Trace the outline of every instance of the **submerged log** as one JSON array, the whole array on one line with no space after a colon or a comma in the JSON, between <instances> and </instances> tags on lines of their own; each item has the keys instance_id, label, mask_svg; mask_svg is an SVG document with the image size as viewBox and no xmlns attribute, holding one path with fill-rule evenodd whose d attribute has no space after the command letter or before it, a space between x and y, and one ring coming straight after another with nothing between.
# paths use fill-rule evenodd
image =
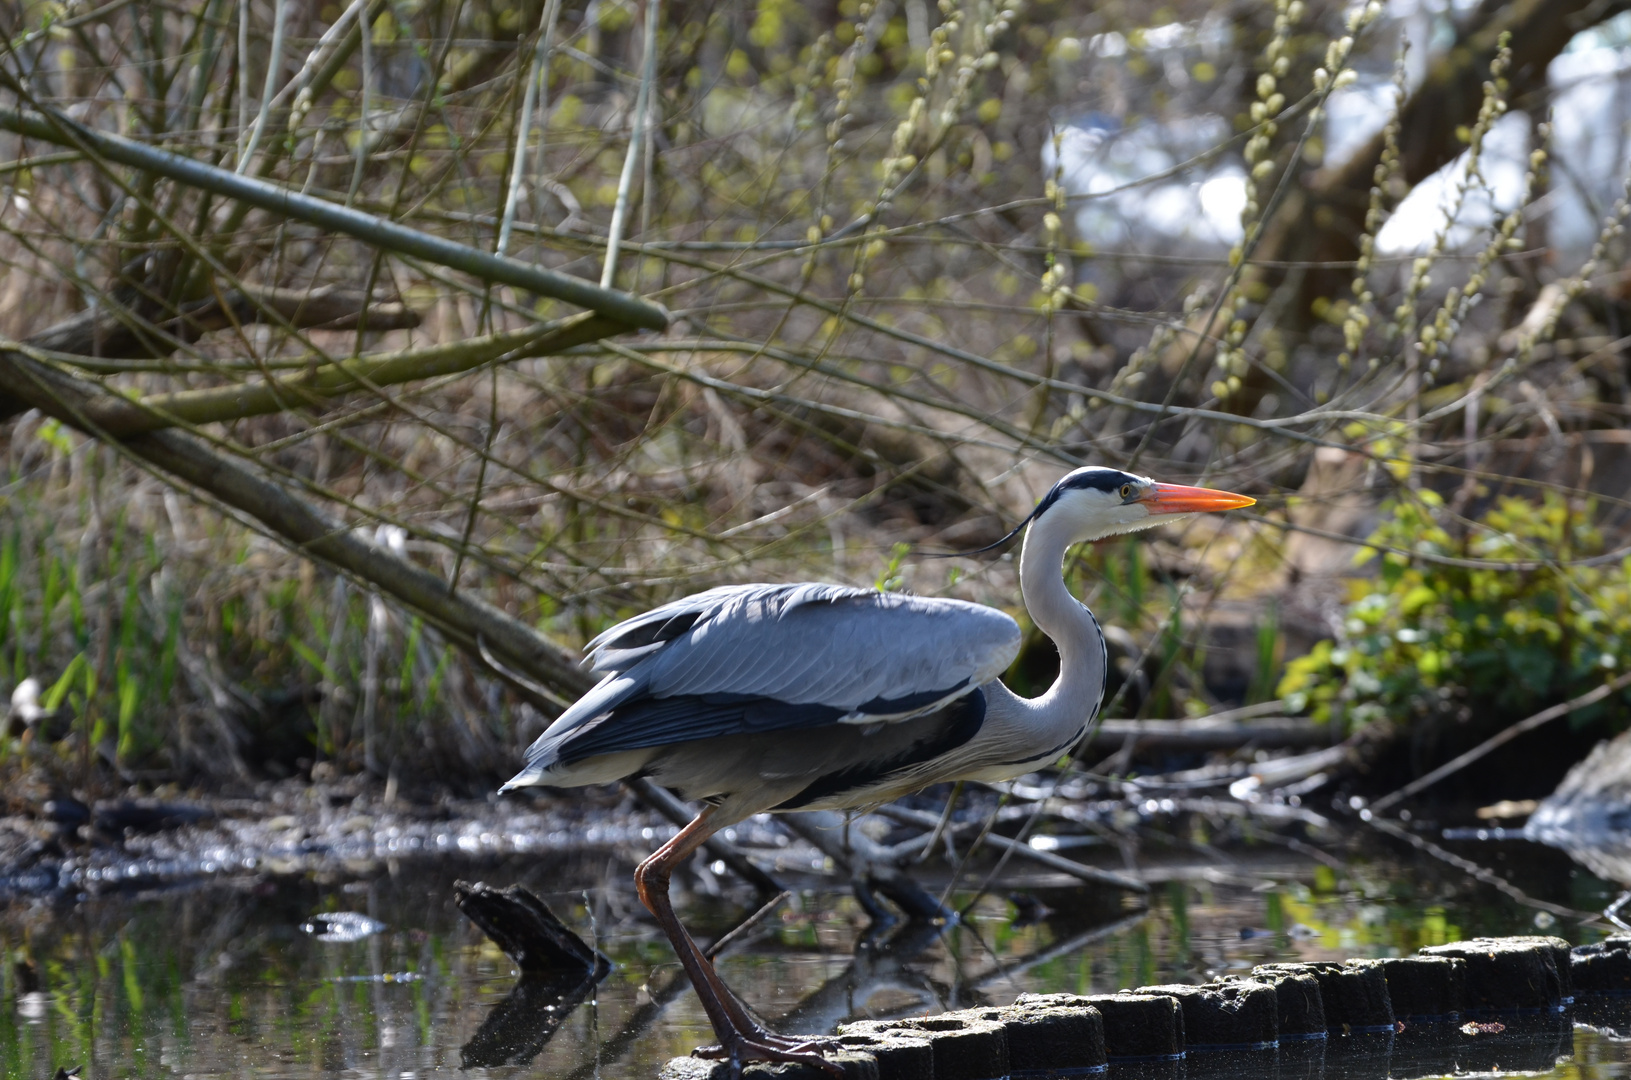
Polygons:
<instances>
[{"instance_id":1,"label":"submerged log","mask_svg":"<svg viewBox=\"0 0 1631 1080\"><path fill-rule=\"evenodd\" d=\"M538 896L519 884L500 889L481 883L460 881L453 885L457 907L521 967L521 978L461 1050L461 1064L465 1069L526 1065L540 1052L563 1022L610 969L609 961L568 929Z\"/></svg>"},{"instance_id":2,"label":"submerged log","mask_svg":"<svg viewBox=\"0 0 1631 1080\"><path fill-rule=\"evenodd\" d=\"M461 880L454 884L455 902L463 913L517 963L524 976L547 975L571 975L581 979L590 977L607 968L607 961L562 923L534 893L519 884L500 889L479 882L469 883Z\"/></svg>"}]
</instances>

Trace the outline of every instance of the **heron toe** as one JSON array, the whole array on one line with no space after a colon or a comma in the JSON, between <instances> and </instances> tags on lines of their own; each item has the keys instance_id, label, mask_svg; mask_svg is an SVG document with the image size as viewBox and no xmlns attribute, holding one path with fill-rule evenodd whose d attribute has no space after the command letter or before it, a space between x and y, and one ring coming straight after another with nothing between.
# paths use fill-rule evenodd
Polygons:
<instances>
[{"instance_id":1,"label":"heron toe","mask_svg":"<svg viewBox=\"0 0 1631 1080\"><path fill-rule=\"evenodd\" d=\"M795 1064L820 1069L839 1080L845 1080L846 1070L837 1062L827 1060L818 1050L802 1048L815 1046L827 1041L806 1037L802 1039L765 1033L769 1037L764 1039L741 1036L729 1039L719 1045L700 1047L693 1051L693 1056L706 1059L730 1061L733 1080L741 1076L742 1066L756 1062Z\"/></svg>"}]
</instances>

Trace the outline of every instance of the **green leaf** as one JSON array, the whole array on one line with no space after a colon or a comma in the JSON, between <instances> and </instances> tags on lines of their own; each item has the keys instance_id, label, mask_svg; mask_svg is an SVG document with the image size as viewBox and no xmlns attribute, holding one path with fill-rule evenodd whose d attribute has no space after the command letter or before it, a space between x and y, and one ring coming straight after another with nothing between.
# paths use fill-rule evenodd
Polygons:
<instances>
[{"instance_id":1,"label":"green leaf","mask_svg":"<svg viewBox=\"0 0 1631 1080\"><path fill-rule=\"evenodd\" d=\"M69 691L74 679L87 665L85 654L81 652L74 656L54 684L46 691L41 700L44 708L48 710L55 710L59 708Z\"/></svg>"},{"instance_id":2,"label":"green leaf","mask_svg":"<svg viewBox=\"0 0 1631 1080\"><path fill-rule=\"evenodd\" d=\"M291 638L288 643L293 652L318 672L324 679L332 684L338 681L322 656L309 647L306 643L297 638Z\"/></svg>"},{"instance_id":3,"label":"green leaf","mask_svg":"<svg viewBox=\"0 0 1631 1080\"><path fill-rule=\"evenodd\" d=\"M1433 589L1422 583L1408 590L1400 602L1400 613L1407 618L1415 615L1424 607L1437 601L1438 595Z\"/></svg>"},{"instance_id":4,"label":"green leaf","mask_svg":"<svg viewBox=\"0 0 1631 1080\"><path fill-rule=\"evenodd\" d=\"M881 592L890 592L899 590L905 582L900 571L911 550L911 545L898 541L892 548L890 561L875 581L875 588Z\"/></svg>"}]
</instances>

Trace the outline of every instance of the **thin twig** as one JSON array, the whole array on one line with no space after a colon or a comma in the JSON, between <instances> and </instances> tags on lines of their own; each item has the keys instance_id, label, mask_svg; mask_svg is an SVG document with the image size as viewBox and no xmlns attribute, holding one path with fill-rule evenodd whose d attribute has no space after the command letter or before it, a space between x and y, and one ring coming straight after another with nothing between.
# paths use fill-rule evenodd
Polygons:
<instances>
[{"instance_id":1,"label":"thin twig","mask_svg":"<svg viewBox=\"0 0 1631 1080\"><path fill-rule=\"evenodd\" d=\"M1001 835L987 832L984 841L1004 850L1012 849L1017 855L1090 883L1108 885L1136 893L1149 893L1149 886L1144 882L1125 875L1088 866L1031 847ZM909 824L932 828L938 820L936 815L895 805L886 805L876 809L878 814Z\"/></svg>"},{"instance_id":2,"label":"thin twig","mask_svg":"<svg viewBox=\"0 0 1631 1080\"><path fill-rule=\"evenodd\" d=\"M1477 746L1397 790L1375 801L1368 807L1370 814L1380 814L1398 803L1419 793L1519 736L1602 700L1612 694L1631 685L1631 672L1626 672L1611 681L1561 704L1550 707L1511 725Z\"/></svg>"},{"instance_id":3,"label":"thin twig","mask_svg":"<svg viewBox=\"0 0 1631 1080\"><path fill-rule=\"evenodd\" d=\"M1496 873L1472 861L1457 855L1403 827L1398 822L1373 815L1365 819L1373 828L1406 843L1484 883L1492 886L1521 904L1564 917L1588 920L1596 918L1596 913L1585 912L1532 897Z\"/></svg>"},{"instance_id":4,"label":"thin twig","mask_svg":"<svg viewBox=\"0 0 1631 1080\"><path fill-rule=\"evenodd\" d=\"M360 37L361 53L361 79L357 136L352 179L347 193L346 206L350 207L361 188L365 168L371 148L372 127L370 118L372 85L374 78L372 33L367 31Z\"/></svg>"},{"instance_id":5,"label":"thin twig","mask_svg":"<svg viewBox=\"0 0 1631 1080\"><path fill-rule=\"evenodd\" d=\"M640 157L642 141L646 136L648 102L652 93L656 70L656 42L660 0L646 0L646 12L642 79L632 114L630 141L620 177L608 238L601 283L603 289L614 288L619 253L626 225L629 198L635 170Z\"/></svg>"},{"instance_id":6,"label":"thin twig","mask_svg":"<svg viewBox=\"0 0 1631 1080\"><path fill-rule=\"evenodd\" d=\"M282 66L283 50L288 15L287 0L276 0L274 8L274 24L267 70L261 97L262 104L249 134L246 146L239 155L234 171L240 175L245 173L256 152L271 118L278 75ZM248 57L246 53L240 55L239 61L242 65ZM247 15L248 5L246 1L242 9Z\"/></svg>"},{"instance_id":7,"label":"thin twig","mask_svg":"<svg viewBox=\"0 0 1631 1080\"><path fill-rule=\"evenodd\" d=\"M922 851L916 860L921 863L931 857L935 848L951 822L955 809L963 791L964 781L957 781L949 794L943 811L934 827L922 843Z\"/></svg>"},{"instance_id":8,"label":"thin twig","mask_svg":"<svg viewBox=\"0 0 1631 1080\"><path fill-rule=\"evenodd\" d=\"M703 951L706 958L713 960L738 941L773 912L792 895L791 891L784 890L767 901L758 909Z\"/></svg>"},{"instance_id":9,"label":"thin twig","mask_svg":"<svg viewBox=\"0 0 1631 1080\"><path fill-rule=\"evenodd\" d=\"M513 150L511 171L497 240L496 253L503 256L507 252L525 174L526 152L533 124L533 116L540 94L540 84L547 85L554 29L561 0L548 0L542 14L536 43L526 77L527 81ZM540 144L547 126L540 125Z\"/></svg>"}]
</instances>

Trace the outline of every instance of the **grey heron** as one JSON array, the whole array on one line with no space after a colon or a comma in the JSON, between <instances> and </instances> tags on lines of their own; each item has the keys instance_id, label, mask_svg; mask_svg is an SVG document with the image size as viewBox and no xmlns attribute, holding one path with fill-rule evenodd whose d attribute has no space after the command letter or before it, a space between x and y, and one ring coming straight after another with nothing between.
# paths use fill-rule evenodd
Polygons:
<instances>
[{"instance_id":1,"label":"grey heron","mask_svg":"<svg viewBox=\"0 0 1631 1080\"><path fill-rule=\"evenodd\" d=\"M673 944L719 1038L719 1046L703 1052L741 1063L758 1060L825 1064L819 1039L774 1034L757 1023L723 983L675 915L667 892L672 870L717 831L760 812L850 808L880 804L942 781L1005 781L1053 762L1079 742L1103 702L1107 663L1105 639L1092 613L1071 594L1063 578L1064 555L1076 543L1142 529L1182 515L1250 506L1255 500L1228 492L1166 484L1106 467L1085 467L1065 475L999 545L1026 528L1020 561L1020 590L1030 618L1055 642L1061 661L1057 681L1036 699L1018 696L997 680L1020 651L1021 629L1009 614L974 603L826 584L754 584L716 587L624 621L589 642L588 657L602 680L556 719L528 750L526 767L505 785L582 786L644 776L704 805L697 817L635 869L637 892Z\"/></svg>"}]
</instances>

